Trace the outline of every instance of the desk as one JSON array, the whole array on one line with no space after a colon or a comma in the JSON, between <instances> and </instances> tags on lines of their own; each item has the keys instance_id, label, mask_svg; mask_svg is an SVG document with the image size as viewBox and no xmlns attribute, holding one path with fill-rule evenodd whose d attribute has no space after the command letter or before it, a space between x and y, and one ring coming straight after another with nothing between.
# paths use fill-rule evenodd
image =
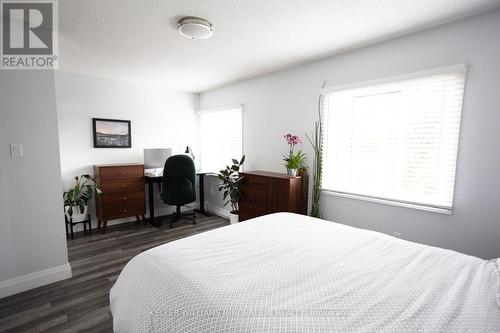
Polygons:
<instances>
[{"instance_id":1,"label":"desk","mask_svg":"<svg viewBox=\"0 0 500 333\"><path fill-rule=\"evenodd\" d=\"M155 224L154 199L154 190L153 188L155 183L157 183L159 191L161 192L161 185L163 176L155 176L145 175L145 181L148 185L149 209L150 224ZM204 201L204 181L205 175L213 173L207 172L196 172L199 180L199 199L200 205L199 209L193 210L205 216L212 216L209 212L205 210ZM161 225L158 222L157 225Z\"/></svg>"}]
</instances>

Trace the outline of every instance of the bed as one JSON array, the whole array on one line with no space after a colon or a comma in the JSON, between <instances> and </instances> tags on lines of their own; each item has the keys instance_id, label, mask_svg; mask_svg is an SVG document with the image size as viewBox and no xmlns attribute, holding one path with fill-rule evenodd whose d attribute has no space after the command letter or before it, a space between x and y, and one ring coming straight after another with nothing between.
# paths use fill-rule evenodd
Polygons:
<instances>
[{"instance_id":1,"label":"bed","mask_svg":"<svg viewBox=\"0 0 500 333\"><path fill-rule=\"evenodd\" d=\"M277 213L195 235L154 248L135 257L127 264L110 292L110 300L115 332L414 332L500 332L500 276L498 259L487 261L452 251L410 242L380 233L295 214Z\"/></svg>"}]
</instances>

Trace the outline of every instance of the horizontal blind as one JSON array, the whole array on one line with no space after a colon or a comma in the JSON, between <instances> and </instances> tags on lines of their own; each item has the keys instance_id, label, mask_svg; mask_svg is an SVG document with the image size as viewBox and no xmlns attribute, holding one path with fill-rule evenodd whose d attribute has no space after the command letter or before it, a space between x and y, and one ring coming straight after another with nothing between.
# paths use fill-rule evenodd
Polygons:
<instances>
[{"instance_id":1,"label":"horizontal blind","mask_svg":"<svg viewBox=\"0 0 500 333\"><path fill-rule=\"evenodd\" d=\"M421 77L347 89L330 91L323 94L324 122L325 129L324 146L324 169L322 183L324 189L342 193L414 204L451 210L453 202L458 145L465 78L465 66L437 74L428 74Z\"/></svg>"},{"instance_id":2,"label":"horizontal blind","mask_svg":"<svg viewBox=\"0 0 500 333\"><path fill-rule=\"evenodd\" d=\"M240 159L242 155L242 107L233 107L231 108L219 109L211 111L203 111L199 113L200 121L201 149L201 169L206 172L216 172L220 170L230 163L232 158Z\"/></svg>"}]
</instances>

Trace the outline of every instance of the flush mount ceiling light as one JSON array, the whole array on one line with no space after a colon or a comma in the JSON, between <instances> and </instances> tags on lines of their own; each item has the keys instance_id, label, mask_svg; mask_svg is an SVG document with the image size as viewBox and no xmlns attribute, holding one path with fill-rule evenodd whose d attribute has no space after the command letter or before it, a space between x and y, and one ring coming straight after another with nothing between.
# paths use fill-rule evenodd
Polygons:
<instances>
[{"instance_id":1,"label":"flush mount ceiling light","mask_svg":"<svg viewBox=\"0 0 500 333\"><path fill-rule=\"evenodd\" d=\"M179 20L178 25L178 29L181 35L187 38L194 39L206 39L212 36L213 32L213 25L208 21L204 19L196 17L190 17L185 17Z\"/></svg>"}]
</instances>

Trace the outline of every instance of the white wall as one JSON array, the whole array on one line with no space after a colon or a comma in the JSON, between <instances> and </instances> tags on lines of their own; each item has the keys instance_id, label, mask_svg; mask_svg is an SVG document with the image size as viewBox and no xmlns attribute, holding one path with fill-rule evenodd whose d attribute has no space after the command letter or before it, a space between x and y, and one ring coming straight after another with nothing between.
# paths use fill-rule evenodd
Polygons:
<instances>
[{"instance_id":1,"label":"white wall","mask_svg":"<svg viewBox=\"0 0 500 333\"><path fill-rule=\"evenodd\" d=\"M192 146L195 153L198 152L198 143L199 139L196 112L200 95L173 91L160 88L72 74L56 72L56 88L61 157L61 173L65 188L71 184L74 176L93 173L93 164L138 162L143 164L143 148L172 148L174 153L184 153L186 145ZM117 149L93 148L92 125L92 118L106 118L131 120L132 148ZM162 204L156 187L155 215L170 213L173 208ZM119 221L110 221L110 225ZM94 225L98 222L93 218Z\"/></svg>"},{"instance_id":2,"label":"white wall","mask_svg":"<svg viewBox=\"0 0 500 333\"><path fill-rule=\"evenodd\" d=\"M247 156L247 170L256 169L283 171L281 156L288 150L282 138L284 133L291 132L301 135L312 130L316 114L316 105L320 87L325 79L328 86L358 82L464 62L470 65L466 86L456 188L455 208L452 216L436 213L323 195L322 200L322 210L324 218L342 223L392 234L396 231L409 240L456 250L485 258L500 257L500 150L498 146L500 139L500 93L500 46L498 35L500 28L500 10L440 27L386 42L208 92L201 94L200 104L203 109L244 102L244 151ZM312 150L305 144L306 152L311 156Z\"/></svg>"},{"instance_id":3,"label":"white wall","mask_svg":"<svg viewBox=\"0 0 500 333\"><path fill-rule=\"evenodd\" d=\"M54 75L52 71L34 71L30 70L16 71L0 70L0 256L0 298L18 292L69 277L71 272L68 262L64 223L60 171L59 152L55 96ZM23 143L24 158L11 158L9 152L9 143Z\"/></svg>"}]
</instances>

